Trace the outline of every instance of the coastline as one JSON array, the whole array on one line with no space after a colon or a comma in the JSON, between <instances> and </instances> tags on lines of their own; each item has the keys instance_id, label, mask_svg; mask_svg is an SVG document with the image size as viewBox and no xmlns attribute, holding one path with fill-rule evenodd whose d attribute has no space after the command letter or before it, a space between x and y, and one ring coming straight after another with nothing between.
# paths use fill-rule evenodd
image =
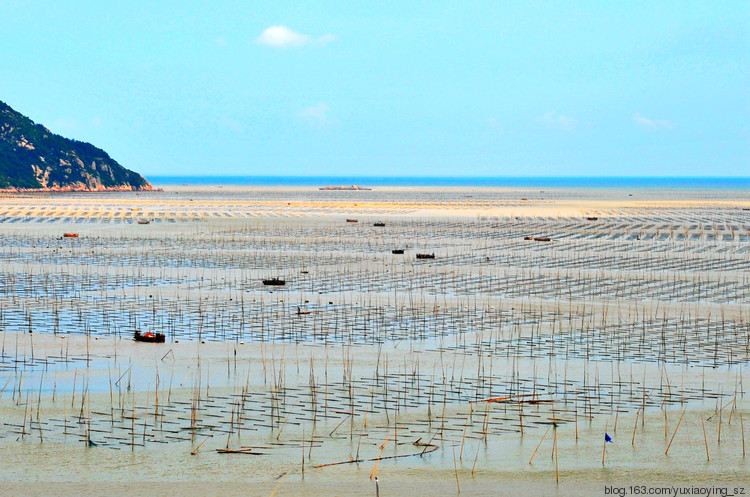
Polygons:
<instances>
[{"instance_id":1,"label":"coastline","mask_svg":"<svg viewBox=\"0 0 750 497\"><path fill-rule=\"evenodd\" d=\"M278 186L283 187L310 186L323 187L331 185L358 185L364 187L479 187L538 188L638 188L681 188L708 189L715 188L746 189L750 188L750 176L736 176L722 177L702 176L698 177L686 176L681 177L637 176L592 176L552 177L538 176L530 177L518 176L474 177L426 176L418 177L404 176L398 177L372 176L157 176L151 176L152 184L191 186L203 185L262 186Z\"/></svg>"},{"instance_id":2,"label":"coastline","mask_svg":"<svg viewBox=\"0 0 750 497\"><path fill-rule=\"evenodd\" d=\"M61 192L42 192L36 191L0 195L0 216L5 216L5 224L14 219L16 224L87 220L103 222L131 222L141 217L158 222L204 221L227 219L318 217L372 217L395 216L401 218L459 217L464 218L548 217L563 218L599 217L603 219L618 218L641 214L658 215L674 210L688 210L696 213L703 209L743 212L750 207L750 190L659 188L636 190L624 188L516 188L504 186L391 186L375 187L371 190L320 190L317 186L301 185L287 186L265 185L170 185L157 183L151 191Z\"/></svg>"},{"instance_id":3,"label":"coastline","mask_svg":"<svg viewBox=\"0 0 750 497\"><path fill-rule=\"evenodd\" d=\"M45 188L0 188L0 193L39 193L66 192L85 193L108 192L146 191L154 191L154 187L151 184L140 187L134 187L130 185L126 185L113 187L108 187L100 186L95 188L74 186L70 186L60 187L60 186Z\"/></svg>"}]
</instances>

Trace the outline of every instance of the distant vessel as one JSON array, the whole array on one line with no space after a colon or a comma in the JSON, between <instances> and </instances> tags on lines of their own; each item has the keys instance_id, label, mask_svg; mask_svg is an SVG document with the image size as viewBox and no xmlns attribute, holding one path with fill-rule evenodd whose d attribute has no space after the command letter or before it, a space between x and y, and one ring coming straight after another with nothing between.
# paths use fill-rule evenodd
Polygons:
<instances>
[{"instance_id":1,"label":"distant vessel","mask_svg":"<svg viewBox=\"0 0 750 497\"><path fill-rule=\"evenodd\" d=\"M403 249L393 249L392 252L392 254L404 254L405 250Z\"/></svg>"},{"instance_id":2,"label":"distant vessel","mask_svg":"<svg viewBox=\"0 0 750 497\"><path fill-rule=\"evenodd\" d=\"M359 221L356 219L350 218L345 220L347 221L345 222L352 223L356 223Z\"/></svg>"},{"instance_id":3,"label":"distant vessel","mask_svg":"<svg viewBox=\"0 0 750 497\"><path fill-rule=\"evenodd\" d=\"M357 185L351 185L349 186L330 186L320 187L319 190L326 191L371 191L371 188L361 187Z\"/></svg>"},{"instance_id":4,"label":"distant vessel","mask_svg":"<svg viewBox=\"0 0 750 497\"><path fill-rule=\"evenodd\" d=\"M378 227L384 227L385 225L385 223L383 222L377 222L373 224L373 226Z\"/></svg>"},{"instance_id":5,"label":"distant vessel","mask_svg":"<svg viewBox=\"0 0 750 497\"><path fill-rule=\"evenodd\" d=\"M431 254L417 253L416 256L417 259L435 259L435 254L433 253Z\"/></svg>"},{"instance_id":6,"label":"distant vessel","mask_svg":"<svg viewBox=\"0 0 750 497\"><path fill-rule=\"evenodd\" d=\"M273 278L267 279L262 280L263 284L267 286L282 286L286 284L285 280L280 279L276 277L277 278Z\"/></svg>"},{"instance_id":7,"label":"distant vessel","mask_svg":"<svg viewBox=\"0 0 750 497\"><path fill-rule=\"evenodd\" d=\"M137 329L134 334L134 339L135 341L155 343L164 343L166 338L164 334L160 333L153 333L149 332L142 334Z\"/></svg>"},{"instance_id":8,"label":"distant vessel","mask_svg":"<svg viewBox=\"0 0 750 497\"><path fill-rule=\"evenodd\" d=\"M76 233L64 233L63 236L65 238L77 238L80 236Z\"/></svg>"},{"instance_id":9,"label":"distant vessel","mask_svg":"<svg viewBox=\"0 0 750 497\"><path fill-rule=\"evenodd\" d=\"M551 240L551 238L547 237L534 237L535 242L536 241L543 242L550 242Z\"/></svg>"},{"instance_id":10,"label":"distant vessel","mask_svg":"<svg viewBox=\"0 0 750 497\"><path fill-rule=\"evenodd\" d=\"M150 224L150 221L148 220L138 220L137 224L145 225Z\"/></svg>"}]
</instances>

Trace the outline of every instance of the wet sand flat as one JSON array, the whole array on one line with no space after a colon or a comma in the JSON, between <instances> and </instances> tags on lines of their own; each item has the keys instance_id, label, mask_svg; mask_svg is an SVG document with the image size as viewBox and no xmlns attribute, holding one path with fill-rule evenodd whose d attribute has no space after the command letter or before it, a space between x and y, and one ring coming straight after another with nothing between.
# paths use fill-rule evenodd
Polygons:
<instances>
[{"instance_id":1,"label":"wet sand flat","mask_svg":"<svg viewBox=\"0 0 750 497\"><path fill-rule=\"evenodd\" d=\"M22 494L111 495L376 495L396 495L516 495L533 486L538 495L605 495L605 486L750 487L746 447L750 419L744 381L750 353L750 195L743 191L642 189L376 188L371 191L325 191L304 187L227 187L170 187L159 193L0 195L0 331L0 430L1 484ZM165 334L163 344L133 342L134 330ZM270 277L286 281L281 287L263 284Z\"/></svg>"}]
</instances>

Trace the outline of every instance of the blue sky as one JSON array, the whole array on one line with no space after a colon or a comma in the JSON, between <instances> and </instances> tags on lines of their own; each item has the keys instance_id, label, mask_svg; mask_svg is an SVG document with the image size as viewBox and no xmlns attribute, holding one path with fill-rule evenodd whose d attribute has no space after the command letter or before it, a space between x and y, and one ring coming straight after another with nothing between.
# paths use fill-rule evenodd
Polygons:
<instances>
[{"instance_id":1,"label":"blue sky","mask_svg":"<svg viewBox=\"0 0 750 497\"><path fill-rule=\"evenodd\" d=\"M98 145L125 166L148 175L244 175L621 176L625 175L750 176L750 1L507 2L495 1L322 2L250 1L87 1L65 2L0 0L0 99L58 133Z\"/></svg>"}]
</instances>

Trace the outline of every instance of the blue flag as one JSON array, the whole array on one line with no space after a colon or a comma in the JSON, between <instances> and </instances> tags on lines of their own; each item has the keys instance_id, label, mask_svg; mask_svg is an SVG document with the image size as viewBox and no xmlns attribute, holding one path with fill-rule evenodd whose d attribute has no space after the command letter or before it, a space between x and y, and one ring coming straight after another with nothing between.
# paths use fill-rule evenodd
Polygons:
<instances>
[{"instance_id":1,"label":"blue flag","mask_svg":"<svg viewBox=\"0 0 750 497\"><path fill-rule=\"evenodd\" d=\"M613 441L611 437L606 433L605 434L605 443L613 443Z\"/></svg>"}]
</instances>

